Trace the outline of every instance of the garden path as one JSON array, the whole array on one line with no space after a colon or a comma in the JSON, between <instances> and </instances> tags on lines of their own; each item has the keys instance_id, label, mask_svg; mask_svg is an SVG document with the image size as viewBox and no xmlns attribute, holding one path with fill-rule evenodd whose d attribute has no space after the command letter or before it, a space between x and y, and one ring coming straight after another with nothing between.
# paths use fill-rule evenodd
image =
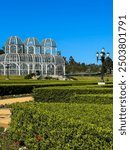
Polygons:
<instances>
[{"instance_id":1,"label":"garden path","mask_svg":"<svg viewBox=\"0 0 130 150\"><path fill-rule=\"evenodd\" d=\"M9 126L9 124L11 120L11 112L9 108L6 108L2 107L4 108L0 108L0 127L8 128ZM30 96L28 97L24 97L16 98L12 98L0 100L0 106L4 106L6 104L10 104L20 102L32 101L33 99L34 98Z\"/></svg>"}]
</instances>

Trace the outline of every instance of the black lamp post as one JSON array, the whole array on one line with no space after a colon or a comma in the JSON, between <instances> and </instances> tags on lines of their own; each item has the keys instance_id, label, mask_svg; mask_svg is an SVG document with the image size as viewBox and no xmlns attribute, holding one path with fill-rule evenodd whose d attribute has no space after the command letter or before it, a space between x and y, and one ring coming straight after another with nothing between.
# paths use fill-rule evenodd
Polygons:
<instances>
[{"instance_id":1,"label":"black lamp post","mask_svg":"<svg viewBox=\"0 0 130 150\"><path fill-rule=\"evenodd\" d=\"M6 64L6 68L7 70L6 72L7 78L5 79L9 80L9 72L10 64Z\"/></svg>"},{"instance_id":2,"label":"black lamp post","mask_svg":"<svg viewBox=\"0 0 130 150\"><path fill-rule=\"evenodd\" d=\"M97 59L97 63L99 59L102 63L101 74L101 82L104 82L104 77L105 65L104 64L105 60L105 56L106 54L108 58L110 55L110 53L109 52L105 53L105 49L103 47L99 55L98 51L96 54Z\"/></svg>"}]
</instances>

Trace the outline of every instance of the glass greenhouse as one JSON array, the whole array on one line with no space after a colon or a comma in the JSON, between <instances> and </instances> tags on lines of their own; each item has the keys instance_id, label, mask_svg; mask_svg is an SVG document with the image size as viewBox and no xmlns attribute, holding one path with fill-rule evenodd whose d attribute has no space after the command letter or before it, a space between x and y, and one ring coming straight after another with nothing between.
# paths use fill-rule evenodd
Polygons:
<instances>
[{"instance_id":1,"label":"glass greenhouse","mask_svg":"<svg viewBox=\"0 0 130 150\"><path fill-rule=\"evenodd\" d=\"M41 44L40 44L36 38L31 37L26 39L27 40L23 43L19 37L15 36L12 36L8 38L5 44L5 53L1 55L0 56L0 75L6 75L8 70L9 75L27 75L27 74L39 72L42 76L60 76L65 75L65 62L63 58L58 53L56 44L54 40L50 38L47 38L42 41Z\"/></svg>"}]
</instances>

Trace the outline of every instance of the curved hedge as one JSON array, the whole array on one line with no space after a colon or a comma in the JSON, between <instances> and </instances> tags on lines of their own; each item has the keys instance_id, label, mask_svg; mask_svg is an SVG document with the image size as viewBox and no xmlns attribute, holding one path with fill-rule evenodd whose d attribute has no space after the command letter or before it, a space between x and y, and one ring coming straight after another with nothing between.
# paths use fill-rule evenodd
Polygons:
<instances>
[{"instance_id":1,"label":"curved hedge","mask_svg":"<svg viewBox=\"0 0 130 150\"><path fill-rule=\"evenodd\" d=\"M50 81L44 80L39 80L41 81L37 80L0 80L0 96L9 95L27 94L32 93L32 91L34 88L56 86L73 86L77 87L81 86L93 88L103 88L101 87L108 88L112 88L112 82L106 82L106 84L102 86L101 85L99 86L96 81L90 80L92 81L87 80L83 81L58 81L48 80Z\"/></svg>"},{"instance_id":2,"label":"curved hedge","mask_svg":"<svg viewBox=\"0 0 130 150\"><path fill-rule=\"evenodd\" d=\"M41 88L37 88L33 90L33 96L35 101L50 102L71 102L72 98L73 97L77 95L78 94L112 94L112 88L88 88L84 86L74 86L68 87L68 86L66 87L51 87Z\"/></svg>"}]
</instances>

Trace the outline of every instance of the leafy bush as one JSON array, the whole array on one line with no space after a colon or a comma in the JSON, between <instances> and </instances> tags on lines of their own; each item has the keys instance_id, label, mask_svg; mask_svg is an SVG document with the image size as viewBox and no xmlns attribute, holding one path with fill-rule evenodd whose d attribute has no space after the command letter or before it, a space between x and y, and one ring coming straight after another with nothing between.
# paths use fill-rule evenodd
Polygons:
<instances>
[{"instance_id":1,"label":"leafy bush","mask_svg":"<svg viewBox=\"0 0 130 150\"><path fill-rule=\"evenodd\" d=\"M0 135L4 130L4 128L2 127L0 127Z\"/></svg>"},{"instance_id":2,"label":"leafy bush","mask_svg":"<svg viewBox=\"0 0 130 150\"><path fill-rule=\"evenodd\" d=\"M74 150L78 149L83 150L90 150L101 149L108 150L112 149L112 105L102 105L80 104L50 103L26 103L22 104L16 104L12 106L12 119L8 133L8 137L14 141L22 139L25 143L29 149L37 150L41 149L42 150L51 149L62 150L60 149L69 150Z\"/></svg>"},{"instance_id":3,"label":"leafy bush","mask_svg":"<svg viewBox=\"0 0 130 150\"><path fill-rule=\"evenodd\" d=\"M23 78L26 79L32 79L33 76L35 76L35 73L31 73L27 75Z\"/></svg>"}]
</instances>

